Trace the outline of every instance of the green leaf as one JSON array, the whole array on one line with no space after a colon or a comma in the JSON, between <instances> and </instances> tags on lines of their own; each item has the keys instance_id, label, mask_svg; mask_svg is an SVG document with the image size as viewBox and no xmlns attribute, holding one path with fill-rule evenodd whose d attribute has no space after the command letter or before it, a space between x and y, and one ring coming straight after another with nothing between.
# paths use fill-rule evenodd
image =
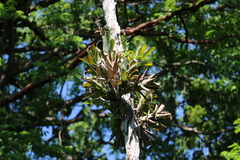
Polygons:
<instances>
[{"instance_id":1,"label":"green leaf","mask_svg":"<svg viewBox=\"0 0 240 160\"><path fill-rule=\"evenodd\" d=\"M84 58L78 58L85 63L89 64L90 66L90 62Z\"/></svg>"},{"instance_id":2,"label":"green leaf","mask_svg":"<svg viewBox=\"0 0 240 160\"><path fill-rule=\"evenodd\" d=\"M109 50L112 51L114 47L115 43L115 40L111 39L110 41L110 45Z\"/></svg>"},{"instance_id":3,"label":"green leaf","mask_svg":"<svg viewBox=\"0 0 240 160\"><path fill-rule=\"evenodd\" d=\"M137 58L141 60L145 59L143 57L145 53L147 46L144 46L140 47L137 51Z\"/></svg>"},{"instance_id":4,"label":"green leaf","mask_svg":"<svg viewBox=\"0 0 240 160\"><path fill-rule=\"evenodd\" d=\"M100 52L96 46L92 46L88 49L88 53L90 57L91 56L93 60L94 65L95 64L99 64L101 61Z\"/></svg>"},{"instance_id":5,"label":"green leaf","mask_svg":"<svg viewBox=\"0 0 240 160\"><path fill-rule=\"evenodd\" d=\"M86 82L81 86L84 87L91 87L93 85L91 83L87 82Z\"/></svg>"},{"instance_id":6,"label":"green leaf","mask_svg":"<svg viewBox=\"0 0 240 160\"><path fill-rule=\"evenodd\" d=\"M238 125L235 127L235 131L233 131L237 134L240 133L240 118L236 119L238 120L235 120L233 124Z\"/></svg>"},{"instance_id":7,"label":"green leaf","mask_svg":"<svg viewBox=\"0 0 240 160\"><path fill-rule=\"evenodd\" d=\"M148 61L141 61L139 64L139 66L153 66L153 63Z\"/></svg>"},{"instance_id":8,"label":"green leaf","mask_svg":"<svg viewBox=\"0 0 240 160\"><path fill-rule=\"evenodd\" d=\"M125 51L124 54L121 55L120 58L121 59L132 54L133 51Z\"/></svg>"},{"instance_id":9,"label":"green leaf","mask_svg":"<svg viewBox=\"0 0 240 160\"><path fill-rule=\"evenodd\" d=\"M94 61L93 57L91 56L87 56L86 59L88 63L88 64L92 65L95 64Z\"/></svg>"},{"instance_id":10,"label":"green leaf","mask_svg":"<svg viewBox=\"0 0 240 160\"><path fill-rule=\"evenodd\" d=\"M171 9L175 9L176 7L176 2L177 4L176 0L166 0L165 3L166 6Z\"/></svg>"},{"instance_id":11,"label":"green leaf","mask_svg":"<svg viewBox=\"0 0 240 160\"><path fill-rule=\"evenodd\" d=\"M142 58L142 59L146 59L145 58L149 53L153 52L156 48L155 47L151 47L146 51L145 52Z\"/></svg>"},{"instance_id":12,"label":"green leaf","mask_svg":"<svg viewBox=\"0 0 240 160\"><path fill-rule=\"evenodd\" d=\"M108 54L110 50L111 45L110 38L110 31L106 31L104 36L103 39L103 51Z\"/></svg>"},{"instance_id":13,"label":"green leaf","mask_svg":"<svg viewBox=\"0 0 240 160\"><path fill-rule=\"evenodd\" d=\"M123 36L121 37L122 41L123 50L126 51L128 50L128 43L125 37Z\"/></svg>"},{"instance_id":14,"label":"green leaf","mask_svg":"<svg viewBox=\"0 0 240 160\"><path fill-rule=\"evenodd\" d=\"M126 81L127 79L127 73L125 69L122 69L121 72L121 79L122 81Z\"/></svg>"},{"instance_id":15,"label":"green leaf","mask_svg":"<svg viewBox=\"0 0 240 160\"><path fill-rule=\"evenodd\" d=\"M77 42L82 42L82 38L78 36L73 36L73 40Z\"/></svg>"}]
</instances>

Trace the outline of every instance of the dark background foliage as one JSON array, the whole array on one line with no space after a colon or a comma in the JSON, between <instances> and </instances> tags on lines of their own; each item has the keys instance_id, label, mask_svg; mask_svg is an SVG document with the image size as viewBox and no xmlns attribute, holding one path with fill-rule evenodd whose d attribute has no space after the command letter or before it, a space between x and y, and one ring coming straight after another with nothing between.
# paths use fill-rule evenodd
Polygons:
<instances>
[{"instance_id":1,"label":"dark background foliage","mask_svg":"<svg viewBox=\"0 0 240 160\"><path fill-rule=\"evenodd\" d=\"M85 91L81 86L83 82L80 78L84 76L86 66L78 59L85 57L87 47L93 45L101 45L101 36L94 32L99 29L95 21L99 20L104 25L103 11L98 1L65 0L2 0L0 4L0 122L0 159L35 159L43 157L63 157L70 155L76 159L107 159L106 150L117 158L121 157L118 153L124 149L117 150L111 147L113 143L108 141L111 135L109 117L106 111L100 106L93 106L84 104L83 95ZM177 1L173 0L160 1L156 0L146 0L136 1L118 0L117 5L117 17L122 30L122 35L126 37L132 50L138 42L158 49L147 58L155 64L150 70L157 73L157 81L162 85L157 91L158 97L155 103L164 103L173 116L173 121L166 120L165 124L167 128L155 132L158 138L149 148L143 149L141 155L142 159L207 159L221 159L220 154L223 150L228 150L227 146L240 140L233 132L233 121L239 117L239 90L240 50L239 11L240 5L238 1L214 0Z\"/></svg>"}]
</instances>

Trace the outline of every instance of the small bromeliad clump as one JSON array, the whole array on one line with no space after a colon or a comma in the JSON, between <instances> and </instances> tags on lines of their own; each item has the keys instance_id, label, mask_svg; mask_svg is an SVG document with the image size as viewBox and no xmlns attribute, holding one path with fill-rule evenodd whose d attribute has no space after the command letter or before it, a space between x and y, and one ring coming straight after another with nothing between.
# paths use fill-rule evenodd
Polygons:
<instances>
[{"instance_id":1,"label":"small bromeliad clump","mask_svg":"<svg viewBox=\"0 0 240 160\"><path fill-rule=\"evenodd\" d=\"M102 105L103 106L111 111L112 125L113 133L111 139L115 136L115 145L120 146L123 138L120 127L123 119L126 118L128 113L122 103L132 103L129 105L133 106L134 113L130 115L135 117L135 119L137 126L138 132L142 147L146 147L150 144L149 142L154 140L154 135L150 130L150 128L160 128L165 126L160 121L162 119L171 118L171 113L163 110L166 105L153 105L152 102L154 98L154 91L159 87L158 83L154 82L155 74L147 75L147 67L153 64L144 60L148 54L155 50L155 47L150 48L146 46L139 46L136 51L128 51L126 42L123 43L124 48L124 52L118 52L114 50L115 41L111 38L108 30L103 37L103 50L101 50L95 46L91 46L88 50L88 56L85 58L79 58L89 66L86 72L88 76L82 80L86 81L83 85L83 87L87 88L87 93L85 94L85 98L90 100L94 104ZM129 96L129 102L122 102L122 96L127 94L132 96Z\"/></svg>"}]
</instances>

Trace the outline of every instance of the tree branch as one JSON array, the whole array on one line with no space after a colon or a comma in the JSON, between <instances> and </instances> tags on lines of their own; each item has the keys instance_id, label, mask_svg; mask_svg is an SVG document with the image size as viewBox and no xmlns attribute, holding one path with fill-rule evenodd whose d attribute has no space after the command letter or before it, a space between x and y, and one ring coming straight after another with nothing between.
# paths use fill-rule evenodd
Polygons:
<instances>
[{"instance_id":1,"label":"tree branch","mask_svg":"<svg viewBox=\"0 0 240 160\"><path fill-rule=\"evenodd\" d=\"M57 76L55 75L50 74L50 75L45 76L43 79L37 82L34 82L30 83L23 88L18 92L7 97L1 99L0 102L0 106L2 106L15 101L15 100L20 98L24 96L26 94L34 89L47 83L51 81L52 79L53 78Z\"/></svg>"},{"instance_id":2,"label":"tree branch","mask_svg":"<svg viewBox=\"0 0 240 160\"><path fill-rule=\"evenodd\" d=\"M232 37L238 39L240 42L240 36L232 34L229 34L214 40L196 40L182 39L175 37L174 36L164 32L159 32L145 33L141 32L137 35L150 36L165 36L176 41L177 42L184 43L199 44L214 44L227 38L231 38Z\"/></svg>"},{"instance_id":3,"label":"tree branch","mask_svg":"<svg viewBox=\"0 0 240 160\"><path fill-rule=\"evenodd\" d=\"M175 127L181 128L183 130L196 133L199 134L208 135L212 135L219 134L225 132L230 132L234 131L234 128L230 129L224 129L216 131L209 132L203 131L198 130L197 127L190 127L180 124L172 123L171 125Z\"/></svg>"},{"instance_id":4,"label":"tree branch","mask_svg":"<svg viewBox=\"0 0 240 160\"><path fill-rule=\"evenodd\" d=\"M186 23L185 22L181 15L179 15L181 21L183 25L185 32L185 39L188 40L189 38L188 39L189 35Z\"/></svg>"},{"instance_id":5,"label":"tree branch","mask_svg":"<svg viewBox=\"0 0 240 160\"><path fill-rule=\"evenodd\" d=\"M7 70L11 71L14 67L13 68L14 60L14 52L15 38L14 19L10 19L5 22L4 27L7 27L6 31L6 35L7 33L9 38L8 41L7 46L8 50L7 48L9 58L8 59L7 66ZM10 72L3 71L2 75L0 77L0 89L3 89L3 87L7 82L7 78L8 76L9 78Z\"/></svg>"},{"instance_id":6,"label":"tree branch","mask_svg":"<svg viewBox=\"0 0 240 160\"><path fill-rule=\"evenodd\" d=\"M219 6L212 8L212 11L220 11L226 8L239 9L240 8L240 4L236 3L230 3L228 4Z\"/></svg>"},{"instance_id":7,"label":"tree branch","mask_svg":"<svg viewBox=\"0 0 240 160\"><path fill-rule=\"evenodd\" d=\"M167 21L173 18L174 16L183 14L192 13L196 12L201 7L208 4L211 4L217 1L218 0L204 0L197 5L193 5L193 6L187 8L183 8L175 11L160 18L149 21L141 24L134 28L130 28L122 29L122 33L125 35L129 35L134 34L142 30L146 30L146 28L151 28L157 25L159 21Z\"/></svg>"},{"instance_id":8,"label":"tree branch","mask_svg":"<svg viewBox=\"0 0 240 160\"><path fill-rule=\"evenodd\" d=\"M182 66L180 65L187 65L196 64L208 67L208 68L213 69L215 68L208 66L206 66L206 64L205 63L200 61L195 60L191 60L189 61L184 62L186 63L174 62L175 63L164 64L154 63L154 65L159 67L164 68L160 71L162 72L160 72L155 75L158 77L160 77L170 72L174 72L174 70L179 68L180 67Z\"/></svg>"},{"instance_id":9,"label":"tree branch","mask_svg":"<svg viewBox=\"0 0 240 160\"><path fill-rule=\"evenodd\" d=\"M29 21L26 19L21 19L22 23L30 28L39 38L42 42L48 41L49 40L48 37L45 36L44 31L40 28L34 23Z\"/></svg>"},{"instance_id":10,"label":"tree branch","mask_svg":"<svg viewBox=\"0 0 240 160\"><path fill-rule=\"evenodd\" d=\"M81 101L82 101L84 96L82 94L81 96L77 96L70 100L66 100L65 103L65 107L67 107L72 106L72 105Z\"/></svg>"},{"instance_id":11,"label":"tree branch","mask_svg":"<svg viewBox=\"0 0 240 160\"><path fill-rule=\"evenodd\" d=\"M74 118L67 120L57 119L50 117L45 117L45 119L49 121L54 122L54 125L62 125L60 124L68 125L76 122L83 121L84 121L84 118L86 117L80 117L81 113L82 115L82 109ZM98 116L96 117L103 118L109 117L108 113L106 113L101 112L102 110L91 110L92 115L93 114L95 114ZM99 113L100 111L101 113Z\"/></svg>"},{"instance_id":12,"label":"tree branch","mask_svg":"<svg viewBox=\"0 0 240 160\"><path fill-rule=\"evenodd\" d=\"M144 14L139 11L139 8L137 4L135 7L135 12L139 14L140 16L136 18L129 19L129 17L127 11L127 4L125 1L124 6L124 10L126 17L127 21L123 26L125 29L128 25L128 24L138 20L142 18L143 18L143 16ZM129 5L131 5L130 3Z\"/></svg>"},{"instance_id":13,"label":"tree branch","mask_svg":"<svg viewBox=\"0 0 240 160\"><path fill-rule=\"evenodd\" d=\"M15 100L20 98L31 91L51 81L52 81L53 78L55 78L68 74L68 72L65 72L60 75L55 75L51 74L46 76L41 80L37 82L30 83L23 88L18 92L7 97L0 99L0 106L2 106L15 101ZM81 61L78 59L81 57L83 57L87 55L87 48L92 45L96 44L99 40L101 36L99 36L94 40L84 49L75 53L75 59L70 62L70 63L66 65L66 68L70 69L74 69ZM2 80L2 77L1 78Z\"/></svg>"},{"instance_id":14,"label":"tree branch","mask_svg":"<svg viewBox=\"0 0 240 160\"><path fill-rule=\"evenodd\" d=\"M7 71L11 70L11 72L9 74L5 75L1 75L0 82L0 86L4 86L4 81L7 81L9 83L14 83L16 82L14 78L17 74L27 71L35 66L32 64L38 60L39 61L40 61L44 62L48 60L50 58L49 54L44 54L37 57L32 58L36 60L34 60L26 61L18 63L13 64L12 66L17 66L19 67L15 67L12 69L7 69ZM53 52L57 52L58 48L54 48L56 49L53 49ZM57 54L54 55L57 56Z\"/></svg>"},{"instance_id":15,"label":"tree branch","mask_svg":"<svg viewBox=\"0 0 240 160\"><path fill-rule=\"evenodd\" d=\"M25 13L26 15L31 12L36 10L36 7L39 6L44 7L48 7L48 6L57 2L61 0L42 0L44 1L39 1L39 2L30 6L28 10L25 11Z\"/></svg>"},{"instance_id":16,"label":"tree branch","mask_svg":"<svg viewBox=\"0 0 240 160\"><path fill-rule=\"evenodd\" d=\"M14 53L28 52L31 51L48 51L54 49L53 47L48 47L50 46L45 47L47 46L38 47L34 47L30 46L31 47L26 46L21 48L16 48L14 49Z\"/></svg>"}]
</instances>

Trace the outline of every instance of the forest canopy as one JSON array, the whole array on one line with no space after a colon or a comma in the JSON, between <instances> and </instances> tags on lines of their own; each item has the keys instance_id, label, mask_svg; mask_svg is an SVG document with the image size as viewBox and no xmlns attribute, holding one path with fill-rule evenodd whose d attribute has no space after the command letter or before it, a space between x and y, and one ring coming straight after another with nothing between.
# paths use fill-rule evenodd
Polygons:
<instances>
[{"instance_id":1,"label":"forest canopy","mask_svg":"<svg viewBox=\"0 0 240 160\"><path fill-rule=\"evenodd\" d=\"M0 159L19 159L64 158L71 157L75 159L124 159L121 153L125 153L123 147L115 148L111 139L111 112L100 105L86 103L82 77L85 77L88 66L79 59L86 57L91 46L102 47L102 37L100 29L104 28L105 24L104 15L100 1L68 0L1 0L0 5ZM155 92L157 96L153 102L155 104L165 104L166 108L172 115L172 120L167 119L163 122L166 127L152 129L156 139L151 145L141 151L140 159L224 159L220 152L232 150L228 146L239 146L239 128L234 132L240 116L239 104L240 86L240 34L239 25L240 3L236 0L195 0L191 1L181 0L137 0L117 0L116 10L118 22L121 28L121 37L128 42L129 50L136 50L139 45L157 48L144 60L153 65L148 67L149 73L155 73L155 81L161 85Z\"/></svg>"}]
</instances>

